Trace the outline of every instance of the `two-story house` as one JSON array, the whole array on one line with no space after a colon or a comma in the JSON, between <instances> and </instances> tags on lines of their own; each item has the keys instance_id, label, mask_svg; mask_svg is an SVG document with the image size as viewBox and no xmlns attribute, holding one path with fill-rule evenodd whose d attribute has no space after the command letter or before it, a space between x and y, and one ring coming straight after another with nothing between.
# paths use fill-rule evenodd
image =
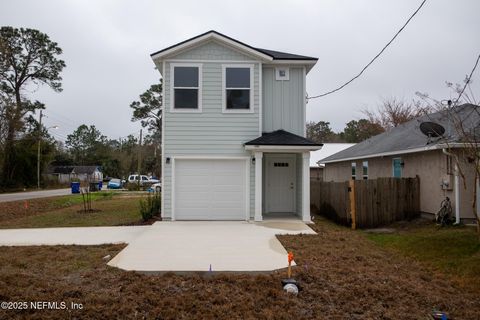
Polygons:
<instances>
[{"instance_id":1,"label":"two-story house","mask_svg":"<svg viewBox=\"0 0 480 320\"><path fill-rule=\"evenodd\" d=\"M152 59L163 78L162 181L162 218L166 220L260 220L271 215L296 215L304 221L310 221L310 190L309 163L310 151L320 149L321 145L306 139L306 75L317 62L316 58L257 48L251 46L214 31L210 31L151 54Z\"/></svg>"}]
</instances>

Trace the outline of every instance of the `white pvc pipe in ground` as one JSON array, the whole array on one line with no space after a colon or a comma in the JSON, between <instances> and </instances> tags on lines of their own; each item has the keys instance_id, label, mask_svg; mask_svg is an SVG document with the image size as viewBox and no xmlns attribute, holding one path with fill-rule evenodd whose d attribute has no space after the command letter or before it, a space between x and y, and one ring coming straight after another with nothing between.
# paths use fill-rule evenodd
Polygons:
<instances>
[{"instance_id":1,"label":"white pvc pipe in ground","mask_svg":"<svg viewBox=\"0 0 480 320\"><path fill-rule=\"evenodd\" d=\"M459 190L460 186L459 177L458 158L455 154L448 152L445 148L441 150L445 155L453 157L455 159L454 178L454 187L455 209L455 224L459 224L460 222L460 194Z\"/></svg>"}]
</instances>

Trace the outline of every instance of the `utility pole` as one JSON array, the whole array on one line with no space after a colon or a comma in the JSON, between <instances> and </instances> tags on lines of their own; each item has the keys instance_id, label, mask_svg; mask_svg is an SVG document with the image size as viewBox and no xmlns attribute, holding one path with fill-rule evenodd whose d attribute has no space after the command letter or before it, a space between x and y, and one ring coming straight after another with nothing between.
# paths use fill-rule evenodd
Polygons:
<instances>
[{"instance_id":1,"label":"utility pole","mask_svg":"<svg viewBox=\"0 0 480 320\"><path fill-rule=\"evenodd\" d=\"M137 164L138 178L139 178L138 181L139 186L140 186L141 174L140 175L141 167L141 155L142 137L142 129L140 129L139 145L138 152L138 166Z\"/></svg>"},{"instance_id":2,"label":"utility pole","mask_svg":"<svg viewBox=\"0 0 480 320\"><path fill-rule=\"evenodd\" d=\"M41 145L41 138L42 124L43 110L40 110L39 119L38 137L37 156L37 189L40 189L40 165Z\"/></svg>"}]
</instances>

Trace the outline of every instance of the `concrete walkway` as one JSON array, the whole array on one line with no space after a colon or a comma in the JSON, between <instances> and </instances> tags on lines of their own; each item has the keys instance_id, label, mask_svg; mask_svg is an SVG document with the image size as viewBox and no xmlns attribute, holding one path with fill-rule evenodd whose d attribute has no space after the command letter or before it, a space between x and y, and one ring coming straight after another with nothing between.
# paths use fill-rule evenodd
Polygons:
<instances>
[{"instance_id":1,"label":"concrete walkway","mask_svg":"<svg viewBox=\"0 0 480 320\"><path fill-rule=\"evenodd\" d=\"M34 191L24 192L8 193L0 194L0 202L5 202L31 199L51 197L58 196L62 196L71 194L71 189L69 188L67 189L60 189L48 190Z\"/></svg>"},{"instance_id":2,"label":"concrete walkway","mask_svg":"<svg viewBox=\"0 0 480 320\"><path fill-rule=\"evenodd\" d=\"M39 228L17 229L8 229L0 230L0 246L26 246L49 245L94 245L124 243L129 243L152 226L126 226L124 227L79 227L57 228Z\"/></svg>"},{"instance_id":3,"label":"concrete walkway","mask_svg":"<svg viewBox=\"0 0 480 320\"><path fill-rule=\"evenodd\" d=\"M93 245L123 243L128 243L127 247L111 260L108 265L127 270L154 272L174 271L178 272L201 271L220 271L247 272L263 272L284 268L287 264L287 252L274 235L281 234L314 234L316 233L300 220L286 220L270 220L259 223L237 221L233 222L217 221L157 222L150 226L100 227L24 229L10 229L0 230L0 246L64 245Z\"/></svg>"},{"instance_id":4,"label":"concrete walkway","mask_svg":"<svg viewBox=\"0 0 480 320\"><path fill-rule=\"evenodd\" d=\"M314 234L316 233L301 221L271 221L259 223L207 221L203 222L179 222L158 222L154 224L131 243L107 264L126 270L147 271L175 271L179 272L198 271L209 271L210 267L214 271L254 272L269 271L286 267L287 263L287 252L274 235L279 234Z\"/></svg>"}]
</instances>

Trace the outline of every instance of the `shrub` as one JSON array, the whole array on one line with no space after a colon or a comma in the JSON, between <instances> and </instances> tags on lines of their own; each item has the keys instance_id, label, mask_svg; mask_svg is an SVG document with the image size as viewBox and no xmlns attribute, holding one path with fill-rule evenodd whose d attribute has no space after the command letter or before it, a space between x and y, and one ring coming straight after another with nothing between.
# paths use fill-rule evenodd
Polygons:
<instances>
[{"instance_id":1,"label":"shrub","mask_svg":"<svg viewBox=\"0 0 480 320\"><path fill-rule=\"evenodd\" d=\"M128 182L125 186L128 191L139 191L140 189L140 185L138 183L134 182Z\"/></svg>"},{"instance_id":2,"label":"shrub","mask_svg":"<svg viewBox=\"0 0 480 320\"><path fill-rule=\"evenodd\" d=\"M159 214L161 209L161 198L160 193L155 193L153 194L148 194L148 196L140 200L140 212L144 221L146 221Z\"/></svg>"}]
</instances>

